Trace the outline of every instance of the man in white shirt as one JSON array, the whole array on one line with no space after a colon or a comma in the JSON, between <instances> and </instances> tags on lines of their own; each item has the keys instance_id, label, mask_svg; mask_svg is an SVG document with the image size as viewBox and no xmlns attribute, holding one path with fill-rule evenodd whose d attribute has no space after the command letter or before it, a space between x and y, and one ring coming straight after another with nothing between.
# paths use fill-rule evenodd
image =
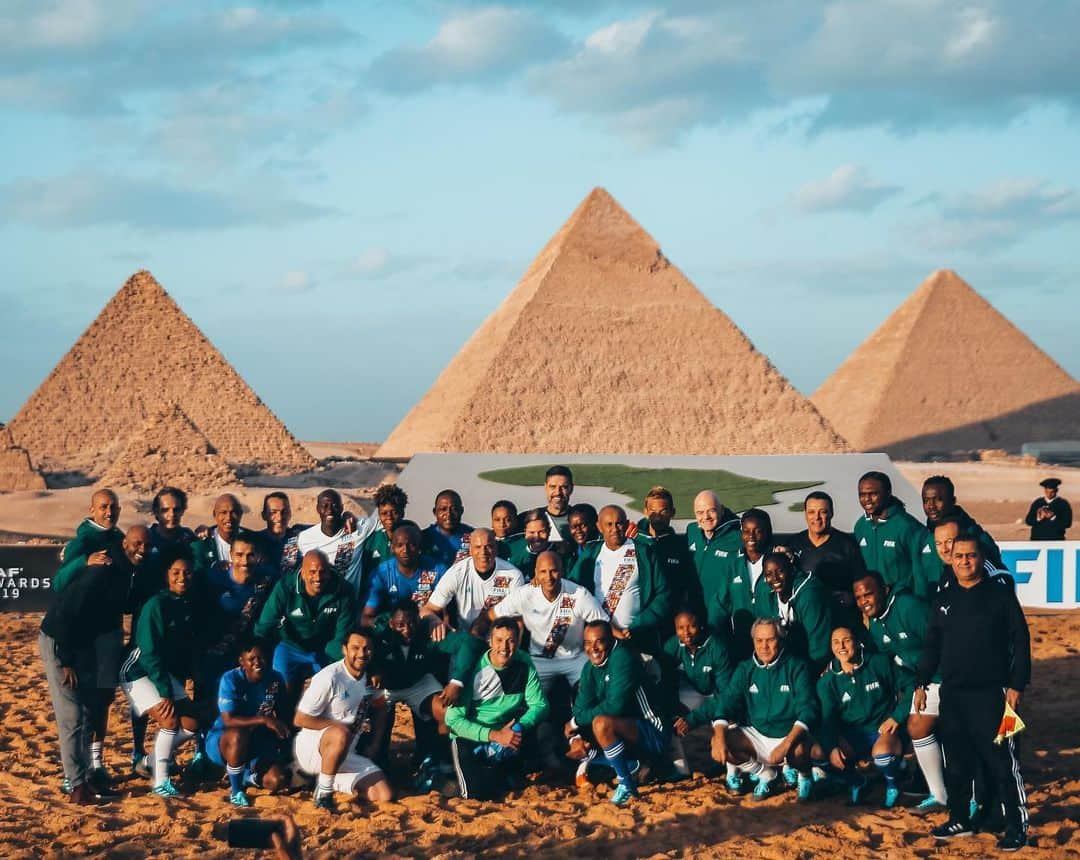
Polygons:
<instances>
[{"instance_id":1,"label":"man in white shirt","mask_svg":"<svg viewBox=\"0 0 1080 860\"><path fill-rule=\"evenodd\" d=\"M336 490L326 489L317 496L316 511L320 522L300 533L297 539L298 556L302 559L310 550L318 550L324 554L336 572L359 593L362 585L362 555L361 548L366 538L373 533L379 522L377 514L357 519L351 531L345 517L341 496Z\"/></svg>"},{"instance_id":2,"label":"man in white shirt","mask_svg":"<svg viewBox=\"0 0 1080 860\"><path fill-rule=\"evenodd\" d=\"M469 556L450 567L436 585L422 612L422 616L430 619L432 640L441 642L449 628L446 612L451 602L456 603L459 629L467 629L480 614L498 603L515 587L524 584L523 574L517 568L497 556L497 544L493 531L487 528L477 528L472 533L469 546Z\"/></svg>"},{"instance_id":3,"label":"man in white shirt","mask_svg":"<svg viewBox=\"0 0 1080 860\"><path fill-rule=\"evenodd\" d=\"M294 742L295 759L300 771L318 778L314 798L316 807L335 813L334 791L365 797L369 800L379 802L392 800L393 791L385 775L374 762L381 741L385 736L389 715L384 690L372 688L367 675L375 645L374 635L368 628L358 628L348 632L343 647L343 660L328 665L315 675L297 705L294 723L300 730ZM357 743L366 739L362 754L356 751Z\"/></svg>"},{"instance_id":4,"label":"man in white shirt","mask_svg":"<svg viewBox=\"0 0 1080 860\"><path fill-rule=\"evenodd\" d=\"M505 598L489 610L490 617L520 617L530 636L529 651L546 694L555 678L563 676L571 687L577 683L587 658L582 649L585 622L596 620L607 620L607 614L588 590L563 578L563 566L561 558L556 552L548 550L537 557L533 582L513 589Z\"/></svg>"}]
</instances>

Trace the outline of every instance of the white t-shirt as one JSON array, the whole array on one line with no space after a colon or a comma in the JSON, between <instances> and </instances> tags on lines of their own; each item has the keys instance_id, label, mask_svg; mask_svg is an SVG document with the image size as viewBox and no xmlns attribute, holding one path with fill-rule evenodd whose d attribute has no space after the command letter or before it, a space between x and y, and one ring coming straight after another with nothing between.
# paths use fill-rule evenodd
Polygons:
<instances>
[{"instance_id":1,"label":"white t-shirt","mask_svg":"<svg viewBox=\"0 0 1080 860\"><path fill-rule=\"evenodd\" d=\"M319 550L328 558L335 571L356 588L359 588L362 574L361 563L362 559L361 546L366 539L374 530L379 523L377 515L358 519L354 531L348 534L343 528L330 537L324 534L319 523L301 532L297 539L298 556L302 560L305 554L312 550Z\"/></svg>"},{"instance_id":2,"label":"white t-shirt","mask_svg":"<svg viewBox=\"0 0 1080 860\"><path fill-rule=\"evenodd\" d=\"M499 603L511 589L524 583L524 579L520 570L505 560L497 558L494 572L485 580L478 575L472 557L467 557L449 568L436 585L429 599L431 605L440 609L446 609L451 602L456 600L458 615L463 628L469 626L482 611Z\"/></svg>"},{"instance_id":3,"label":"white t-shirt","mask_svg":"<svg viewBox=\"0 0 1080 860\"><path fill-rule=\"evenodd\" d=\"M219 561L229 562L231 559L231 546L220 534L215 528L214 534L216 550Z\"/></svg>"},{"instance_id":4,"label":"white t-shirt","mask_svg":"<svg viewBox=\"0 0 1080 860\"><path fill-rule=\"evenodd\" d=\"M628 540L618 550L610 550L605 543L601 548L596 560L594 570L594 593L602 606L616 625L624 629L630 627L641 609L641 598L636 546L632 540Z\"/></svg>"},{"instance_id":5,"label":"white t-shirt","mask_svg":"<svg viewBox=\"0 0 1080 860\"><path fill-rule=\"evenodd\" d=\"M747 557L745 560L750 578L750 586L751 594L753 594L758 580L763 572L764 554L755 562L751 562Z\"/></svg>"},{"instance_id":6,"label":"white t-shirt","mask_svg":"<svg viewBox=\"0 0 1080 860\"><path fill-rule=\"evenodd\" d=\"M372 705L386 696L383 690L373 688L368 682L366 674L358 679L351 675L341 660L326 666L313 676L296 709L310 716L327 718L346 723L351 723L369 716Z\"/></svg>"},{"instance_id":7,"label":"white t-shirt","mask_svg":"<svg viewBox=\"0 0 1080 860\"><path fill-rule=\"evenodd\" d=\"M561 591L553 601L549 602L538 585L524 585L514 588L495 608L495 614L500 617L520 616L531 637L529 651L533 656L552 657L574 657L581 653L585 621L608 620L607 614L588 590L563 579Z\"/></svg>"}]
</instances>

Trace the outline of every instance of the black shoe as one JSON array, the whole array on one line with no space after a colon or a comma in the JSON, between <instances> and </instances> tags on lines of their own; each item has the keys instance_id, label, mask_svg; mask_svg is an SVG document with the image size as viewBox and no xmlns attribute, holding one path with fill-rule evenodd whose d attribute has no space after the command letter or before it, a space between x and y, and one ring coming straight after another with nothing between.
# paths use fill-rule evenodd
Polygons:
<instances>
[{"instance_id":1,"label":"black shoe","mask_svg":"<svg viewBox=\"0 0 1080 860\"><path fill-rule=\"evenodd\" d=\"M93 806L97 805L101 802L95 794L91 790L88 785L84 782L73 788L69 795L69 802L81 806Z\"/></svg>"},{"instance_id":2,"label":"black shoe","mask_svg":"<svg viewBox=\"0 0 1080 860\"><path fill-rule=\"evenodd\" d=\"M1004 817L1000 812L996 813L986 812L980 809L978 813L970 819L971 829L977 833L993 833L1000 834L1006 830L1006 822Z\"/></svg>"},{"instance_id":3,"label":"black shoe","mask_svg":"<svg viewBox=\"0 0 1080 860\"><path fill-rule=\"evenodd\" d=\"M112 787L109 779L104 774L103 768L92 772L86 782L89 791L98 799L104 801L109 801L118 799L123 796Z\"/></svg>"},{"instance_id":4,"label":"black shoe","mask_svg":"<svg viewBox=\"0 0 1080 860\"><path fill-rule=\"evenodd\" d=\"M1004 852L1014 852L1019 850L1027 845L1027 834L1023 831L1011 829L1007 829L1003 837L998 841L997 846L998 850Z\"/></svg>"},{"instance_id":5,"label":"black shoe","mask_svg":"<svg viewBox=\"0 0 1080 860\"><path fill-rule=\"evenodd\" d=\"M931 834L935 839L946 841L955 838L972 836L974 832L970 824L950 818L947 822L931 830Z\"/></svg>"}]
</instances>

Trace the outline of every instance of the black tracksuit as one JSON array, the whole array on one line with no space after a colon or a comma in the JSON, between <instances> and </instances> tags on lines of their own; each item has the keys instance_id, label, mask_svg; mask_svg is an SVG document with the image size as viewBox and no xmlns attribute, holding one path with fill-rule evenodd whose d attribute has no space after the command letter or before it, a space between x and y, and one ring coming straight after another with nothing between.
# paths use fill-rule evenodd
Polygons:
<instances>
[{"instance_id":1,"label":"black tracksuit","mask_svg":"<svg viewBox=\"0 0 1080 860\"><path fill-rule=\"evenodd\" d=\"M1003 802L1006 825L1011 829L1027 831L1026 796L1012 738L999 745L993 744L1004 710L1006 688L1023 691L1031 677L1030 639L1027 624L1012 586L1006 579L983 577L978 584L966 589L955 582L944 583L931 604L929 624L917 673L918 684L928 684L936 671L941 671L940 733L946 761L946 780L951 818L965 823L969 817L970 786L980 764Z\"/></svg>"}]
</instances>

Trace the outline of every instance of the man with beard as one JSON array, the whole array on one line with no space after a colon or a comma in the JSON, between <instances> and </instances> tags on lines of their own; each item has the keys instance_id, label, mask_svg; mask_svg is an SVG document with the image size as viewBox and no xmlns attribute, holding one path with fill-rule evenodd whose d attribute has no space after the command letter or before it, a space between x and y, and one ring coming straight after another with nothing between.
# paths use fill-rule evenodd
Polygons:
<instances>
[{"instance_id":1,"label":"man with beard","mask_svg":"<svg viewBox=\"0 0 1080 860\"><path fill-rule=\"evenodd\" d=\"M377 567L372 577L363 610L363 624L373 625L379 617L404 600L410 600L419 609L428 601L436 585L446 571L443 565L423 556L421 552L422 538L420 528L409 520L396 525L392 535L391 549L392 555Z\"/></svg>"},{"instance_id":2,"label":"man with beard","mask_svg":"<svg viewBox=\"0 0 1080 860\"><path fill-rule=\"evenodd\" d=\"M866 514L855 523L854 532L866 569L879 571L890 590L905 589L925 597L929 581L939 574L939 565L926 529L906 511L903 503L892 495L891 479L883 472L866 472L858 481L858 499Z\"/></svg>"},{"instance_id":3,"label":"man with beard","mask_svg":"<svg viewBox=\"0 0 1080 860\"><path fill-rule=\"evenodd\" d=\"M470 551L469 542L473 527L463 524L461 520L464 509L460 495L453 489L444 489L436 496L433 510L434 522L423 530L423 552L428 557L450 567L467 558Z\"/></svg>"},{"instance_id":4,"label":"man with beard","mask_svg":"<svg viewBox=\"0 0 1080 860\"><path fill-rule=\"evenodd\" d=\"M545 512L549 522L549 536L554 544L569 543L571 539L568 522L570 500L574 490L573 474L569 467L557 465L548 469L545 474L544 489L546 500Z\"/></svg>"},{"instance_id":5,"label":"man with beard","mask_svg":"<svg viewBox=\"0 0 1080 860\"><path fill-rule=\"evenodd\" d=\"M319 523L300 533L297 542L298 553L302 559L313 551L319 551L328 559L335 572L349 585L353 588L354 596L360 597L366 590L366 584L363 579L363 562L362 545L378 524L378 516L370 516L351 522L345 513L341 496L335 489L324 489L317 497L316 507Z\"/></svg>"}]
</instances>

